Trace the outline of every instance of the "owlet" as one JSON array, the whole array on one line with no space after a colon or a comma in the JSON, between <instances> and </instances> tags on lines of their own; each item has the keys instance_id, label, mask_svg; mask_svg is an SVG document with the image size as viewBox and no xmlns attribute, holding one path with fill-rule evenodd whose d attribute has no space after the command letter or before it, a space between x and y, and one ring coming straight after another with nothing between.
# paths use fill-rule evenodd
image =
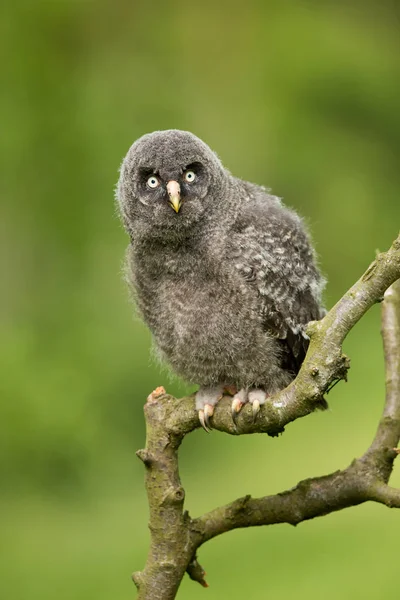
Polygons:
<instances>
[{"instance_id":1,"label":"owlet","mask_svg":"<svg viewBox=\"0 0 400 600\"><path fill-rule=\"evenodd\" d=\"M252 404L254 419L267 397L287 386L296 375L305 356L308 344L305 328L306 324L323 316L321 297L324 281L317 267L315 254L305 227L300 217L264 188L232 176L209 147L192 133L178 130L166 130L144 135L131 146L121 166L117 197L122 220L130 239L127 257L127 273L139 312L152 333L158 353L184 380L200 385L195 404L204 429L210 428L214 408L226 388L233 389L232 414L234 419L246 401Z\"/></svg>"}]
</instances>

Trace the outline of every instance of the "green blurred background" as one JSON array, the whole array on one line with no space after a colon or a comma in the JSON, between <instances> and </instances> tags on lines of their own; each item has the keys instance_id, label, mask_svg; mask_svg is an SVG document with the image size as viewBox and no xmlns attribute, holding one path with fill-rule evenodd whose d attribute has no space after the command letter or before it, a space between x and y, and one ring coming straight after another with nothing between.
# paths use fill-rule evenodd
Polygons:
<instances>
[{"instance_id":1,"label":"green blurred background","mask_svg":"<svg viewBox=\"0 0 400 600\"><path fill-rule=\"evenodd\" d=\"M330 307L370 263L377 248L386 249L399 230L400 72L399 9L395 2L261 1L203 3L63 0L42 2L23 1L3 4L1 24L2 66L3 73L1 163L3 293L1 310L0 519L0 596L9 599L126 599L136 597L129 573L144 566L148 542L147 513L142 464L134 456L146 438L142 407L148 393L160 384L178 396L189 390L150 361L150 333L135 319L121 275L121 265L127 240L115 213L113 196L119 165L130 144L143 133L162 128L188 128L206 141L235 175L269 186L308 219L328 281L326 301ZM208 591L185 578L178 595L179 599L263 598L398 599L398 548L400 514L378 505L365 505L293 527L287 525L232 532L203 546L199 558L208 572ZM248 493L256 496L279 492L306 478L341 468L365 450L374 433L384 397L383 363L379 333L379 307L374 307L350 335L344 349L353 358L349 382L336 387L330 396L331 410L293 423L278 440L262 436L234 437L197 431L186 439L181 450L181 474L187 493L187 507L193 516ZM400 486L398 467L392 482Z\"/></svg>"}]
</instances>

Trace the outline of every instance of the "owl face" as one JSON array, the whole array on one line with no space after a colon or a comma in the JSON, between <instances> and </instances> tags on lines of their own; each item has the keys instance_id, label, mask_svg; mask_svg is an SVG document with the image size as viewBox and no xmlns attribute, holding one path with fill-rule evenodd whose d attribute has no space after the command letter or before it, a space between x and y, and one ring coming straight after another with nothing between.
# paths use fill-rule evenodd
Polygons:
<instances>
[{"instance_id":1,"label":"owl face","mask_svg":"<svg viewBox=\"0 0 400 600\"><path fill-rule=\"evenodd\" d=\"M181 216L190 213L193 208L192 204L196 204L198 200L203 200L207 195L210 179L205 165L199 159L187 164L175 164L163 168L159 162L152 165L139 166L133 174L132 181L137 199L144 205L157 211L157 206L159 211L166 216L170 214L170 210L177 214L182 210ZM178 219L172 213L171 218Z\"/></svg>"},{"instance_id":2,"label":"owl face","mask_svg":"<svg viewBox=\"0 0 400 600\"><path fill-rule=\"evenodd\" d=\"M145 135L134 143L123 163L118 190L118 198L125 225L130 233L138 229L146 231L147 235L178 235L186 232L211 212L225 172L216 155L200 140L191 133L175 130L168 130Z\"/></svg>"}]
</instances>

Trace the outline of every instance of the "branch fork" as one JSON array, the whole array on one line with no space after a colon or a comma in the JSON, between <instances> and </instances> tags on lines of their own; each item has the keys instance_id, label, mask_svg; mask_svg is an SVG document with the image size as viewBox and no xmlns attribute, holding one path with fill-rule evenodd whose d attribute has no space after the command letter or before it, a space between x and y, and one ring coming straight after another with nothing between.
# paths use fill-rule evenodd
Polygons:
<instances>
[{"instance_id":1,"label":"branch fork","mask_svg":"<svg viewBox=\"0 0 400 600\"><path fill-rule=\"evenodd\" d=\"M192 396L178 400L167 394L164 388L158 388L148 397L145 407L147 431L146 448L137 452L146 469L146 485L150 514L149 526L151 535L150 549L144 571L132 574L139 600L174 600L185 571L194 580L207 587L204 570L197 560L197 552L201 545L218 535L236 528L284 523L294 524L368 501L373 501L400 509L400 491L388 485L395 458L399 454L400 426L400 234L388 251L379 254L364 274L327 314L321 321L309 323L307 330L311 345L297 378L286 388L270 398L261 408L255 422L249 405L240 412L236 425L232 421L229 398L225 397L217 404L212 420L213 428L232 435L262 433L275 436L283 432L287 424L320 408L326 407L324 396L337 382L346 378L350 360L342 352L342 344L347 334L372 305L382 301L382 332L386 370L386 398L384 410L374 440L362 456L354 460L346 469L324 476L301 481L292 489L275 495L256 498L245 496L192 520L184 507L185 493L180 481L178 467L178 449L184 437L200 425Z\"/></svg>"}]
</instances>

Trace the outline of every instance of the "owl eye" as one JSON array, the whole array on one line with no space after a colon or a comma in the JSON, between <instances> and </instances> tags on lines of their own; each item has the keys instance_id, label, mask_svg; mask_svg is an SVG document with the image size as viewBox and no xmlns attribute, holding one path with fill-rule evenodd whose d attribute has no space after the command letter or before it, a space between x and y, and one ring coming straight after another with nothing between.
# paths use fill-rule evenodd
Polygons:
<instances>
[{"instance_id":1,"label":"owl eye","mask_svg":"<svg viewBox=\"0 0 400 600\"><path fill-rule=\"evenodd\" d=\"M153 189L157 188L160 184L159 180L155 175L151 176L147 179L147 186L152 189Z\"/></svg>"},{"instance_id":2,"label":"owl eye","mask_svg":"<svg viewBox=\"0 0 400 600\"><path fill-rule=\"evenodd\" d=\"M186 182L191 183L196 179L196 175L193 171L189 170L184 173L184 178Z\"/></svg>"}]
</instances>

